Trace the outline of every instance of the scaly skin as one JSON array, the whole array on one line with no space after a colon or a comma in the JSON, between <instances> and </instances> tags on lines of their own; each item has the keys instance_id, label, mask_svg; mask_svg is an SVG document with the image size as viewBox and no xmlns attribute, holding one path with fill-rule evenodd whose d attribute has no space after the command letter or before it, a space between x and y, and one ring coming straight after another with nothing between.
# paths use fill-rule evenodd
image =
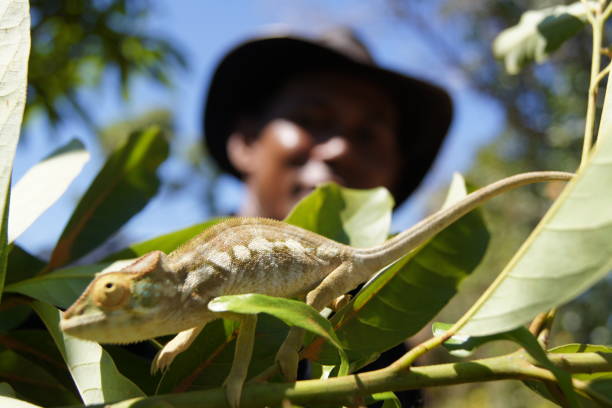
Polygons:
<instances>
[{"instance_id":1,"label":"scaly skin","mask_svg":"<svg viewBox=\"0 0 612 408\"><path fill-rule=\"evenodd\" d=\"M278 221L260 218L233 218L215 225L168 255L158 251L144 255L122 270L98 275L79 298L62 316L61 329L76 337L101 343L125 344L174 333L180 333L163 347L153 361L152 370L166 369L178 353L188 348L207 322L222 317L238 320L241 324L232 369L224 384L231 407L237 407L251 356L256 319L252 316L212 312L207 308L208 302L217 296L254 293L283 297L305 297L308 304L319 310L369 278L380 269L392 263L486 200L507 190L533 182L570 179L572 174L557 172L538 172L517 175L500 181L475 192L448 208L438 212L379 246L365 249L355 248L341 244L309 231ZM277 355L277 361L284 375L290 380L295 379L299 347L302 343L303 331L293 327Z\"/></svg>"}]
</instances>

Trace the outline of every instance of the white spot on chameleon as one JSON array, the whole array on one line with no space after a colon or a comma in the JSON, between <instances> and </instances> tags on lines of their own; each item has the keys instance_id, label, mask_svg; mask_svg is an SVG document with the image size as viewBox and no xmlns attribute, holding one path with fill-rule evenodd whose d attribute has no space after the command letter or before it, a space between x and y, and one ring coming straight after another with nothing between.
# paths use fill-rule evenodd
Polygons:
<instances>
[{"instance_id":1,"label":"white spot on chameleon","mask_svg":"<svg viewBox=\"0 0 612 408\"><path fill-rule=\"evenodd\" d=\"M285 243L285 244L292 252L294 256L299 256L303 255L306 251L304 247L297 241L292 239L288 239Z\"/></svg>"},{"instance_id":2,"label":"white spot on chameleon","mask_svg":"<svg viewBox=\"0 0 612 408\"><path fill-rule=\"evenodd\" d=\"M246 247L242 245L237 245L232 248L232 250L234 255L236 259L240 261L245 262L249 260L251 256L251 254L250 250Z\"/></svg>"},{"instance_id":3,"label":"white spot on chameleon","mask_svg":"<svg viewBox=\"0 0 612 408\"><path fill-rule=\"evenodd\" d=\"M231 270L231 259L230 255L224 252L218 251L211 251L208 255L208 261L221 268L227 270Z\"/></svg>"},{"instance_id":4,"label":"white spot on chameleon","mask_svg":"<svg viewBox=\"0 0 612 408\"><path fill-rule=\"evenodd\" d=\"M272 250L273 248L273 244L269 241L263 238L257 237L252 240L248 245L248 249L249 249L256 252L268 252Z\"/></svg>"},{"instance_id":5,"label":"white spot on chameleon","mask_svg":"<svg viewBox=\"0 0 612 408\"><path fill-rule=\"evenodd\" d=\"M316 255L323 258L331 258L335 257L339 254L339 250L337 247L327 244L326 244L319 246L316 250Z\"/></svg>"}]
</instances>

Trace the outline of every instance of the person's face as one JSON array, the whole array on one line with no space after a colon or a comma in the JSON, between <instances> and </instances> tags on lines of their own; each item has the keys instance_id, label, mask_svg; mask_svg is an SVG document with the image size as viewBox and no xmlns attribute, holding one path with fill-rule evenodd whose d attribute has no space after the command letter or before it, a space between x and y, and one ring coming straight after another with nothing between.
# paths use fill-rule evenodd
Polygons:
<instances>
[{"instance_id":1,"label":"person's face","mask_svg":"<svg viewBox=\"0 0 612 408\"><path fill-rule=\"evenodd\" d=\"M247 215L256 215L282 219L297 202L322 182L333 181L351 188L394 187L399 172L400 156L397 140L397 130L398 114L390 97L377 85L355 77L332 74L312 74L289 81L271 102L265 113L263 123L254 136L247 137L245 132L237 132L231 136L228 145L229 156L236 168L244 174L251 201Z\"/></svg>"}]
</instances>

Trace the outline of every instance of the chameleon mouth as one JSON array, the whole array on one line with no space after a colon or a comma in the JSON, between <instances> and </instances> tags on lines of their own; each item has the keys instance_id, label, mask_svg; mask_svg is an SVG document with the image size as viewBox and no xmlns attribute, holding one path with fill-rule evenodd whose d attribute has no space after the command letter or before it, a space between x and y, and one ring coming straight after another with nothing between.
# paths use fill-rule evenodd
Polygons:
<instances>
[{"instance_id":1,"label":"chameleon mouth","mask_svg":"<svg viewBox=\"0 0 612 408\"><path fill-rule=\"evenodd\" d=\"M75 337L87 339L87 337L83 335L87 333L91 325L99 324L104 320L105 316L102 312L97 314L84 315L76 317L69 318L65 319L63 315L60 322L60 326L61 330L70 335Z\"/></svg>"}]
</instances>

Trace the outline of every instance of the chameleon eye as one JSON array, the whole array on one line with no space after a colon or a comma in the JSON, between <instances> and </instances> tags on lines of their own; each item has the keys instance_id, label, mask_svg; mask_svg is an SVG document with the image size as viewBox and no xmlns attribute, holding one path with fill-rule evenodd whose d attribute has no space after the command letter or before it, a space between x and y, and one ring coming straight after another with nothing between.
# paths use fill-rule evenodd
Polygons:
<instances>
[{"instance_id":1,"label":"chameleon eye","mask_svg":"<svg viewBox=\"0 0 612 408\"><path fill-rule=\"evenodd\" d=\"M95 286L93 293L93 299L95 304L100 307L111 310L122 306L129 297L130 291L127 280L123 279L120 275L114 274L110 274L107 276L103 276L100 278Z\"/></svg>"}]
</instances>

